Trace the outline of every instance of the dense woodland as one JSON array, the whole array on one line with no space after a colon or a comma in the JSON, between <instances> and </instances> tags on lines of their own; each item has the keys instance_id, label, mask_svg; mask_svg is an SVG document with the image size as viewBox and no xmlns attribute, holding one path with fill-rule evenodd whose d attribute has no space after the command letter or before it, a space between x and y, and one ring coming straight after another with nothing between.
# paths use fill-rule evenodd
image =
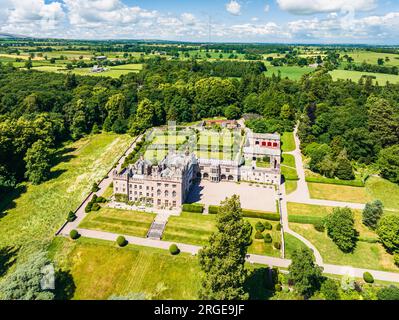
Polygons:
<instances>
[{"instance_id":1,"label":"dense woodland","mask_svg":"<svg viewBox=\"0 0 399 320\"><path fill-rule=\"evenodd\" d=\"M324 175L344 179L353 179L353 163L379 164L384 176L394 182L399 182L399 85L375 86L369 78L363 79L358 83L347 81L333 82L326 69L322 68L298 81L283 79L279 76L268 77L264 76L265 66L260 62L245 62L219 61L211 62L166 60L158 57L147 60L143 70L139 74L132 73L117 79L80 76L17 70L10 65L0 65L0 188L12 188L25 179L37 184L49 178L51 163L56 156L55 150L65 141L78 139L87 134L102 130L135 135L152 126L164 124L171 119L180 122L192 122L206 117L223 116L233 119L249 113L247 125L259 132L277 132L292 131L296 120L301 119L300 135L305 153L311 157L311 169Z\"/></svg>"}]
</instances>

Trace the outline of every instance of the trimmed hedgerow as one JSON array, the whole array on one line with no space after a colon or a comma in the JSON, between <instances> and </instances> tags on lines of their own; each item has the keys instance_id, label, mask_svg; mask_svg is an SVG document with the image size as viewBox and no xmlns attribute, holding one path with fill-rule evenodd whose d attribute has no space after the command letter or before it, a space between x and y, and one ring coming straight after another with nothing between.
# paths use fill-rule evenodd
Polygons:
<instances>
[{"instance_id":1,"label":"trimmed hedgerow","mask_svg":"<svg viewBox=\"0 0 399 320\"><path fill-rule=\"evenodd\" d=\"M315 230L317 230L319 232L324 232L325 230L325 226L323 221L321 220L314 223L314 225Z\"/></svg>"},{"instance_id":2,"label":"trimmed hedgerow","mask_svg":"<svg viewBox=\"0 0 399 320\"><path fill-rule=\"evenodd\" d=\"M98 203L94 203L91 208L91 211L99 211L101 208L99 204Z\"/></svg>"},{"instance_id":3,"label":"trimmed hedgerow","mask_svg":"<svg viewBox=\"0 0 399 320\"><path fill-rule=\"evenodd\" d=\"M289 215L288 218L289 222L305 224L315 224L321 222L323 219L323 217L319 217L300 215Z\"/></svg>"},{"instance_id":4,"label":"trimmed hedgerow","mask_svg":"<svg viewBox=\"0 0 399 320\"><path fill-rule=\"evenodd\" d=\"M171 246L170 244L169 251L172 255L176 255L180 253L180 249L178 248L176 244L172 244Z\"/></svg>"},{"instance_id":5,"label":"trimmed hedgerow","mask_svg":"<svg viewBox=\"0 0 399 320\"><path fill-rule=\"evenodd\" d=\"M281 249L281 243L276 241L276 243L275 241L273 245L274 247L275 248L279 250Z\"/></svg>"},{"instance_id":6,"label":"trimmed hedgerow","mask_svg":"<svg viewBox=\"0 0 399 320\"><path fill-rule=\"evenodd\" d=\"M280 219L280 215L277 213L268 212L264 212L260 211L243 209L242 212L244 217L252 218L256 218L274 221L279 221Z\"/></svg>"},{"instance_id":7,"label":"trimmed hedgerow","mask_svg":"<svg viewBox=\"0 0 399 320\"><path fill-rule=\"evenodd\" d=\"M266 221L263 223L266 230L272 230L273 228L272 224L270 224L270 223Z\"/></svg>"},{"instance_id":8,"label":"trimmed hedgerow","mask_svg":"<svg viewBox=\"0 0 399 320\"><path fill-rule=\"evenodd\" d=\"M92 210L92 206L93 204L94 203L90 202L86 205L85 210L85 212L88 213Z\"/></svg>"},{"instance_id":9,"label":"trimmed hedgerow","mask_svg":"<svg viewBox=\"0 0 399 320\"><path fill-rule=\"evenodd\" d=\"M276 231L281 231L282 228L281 223L278 223L276 226Z\"/></svg>"},{"instance_id":10,"label":"trimmed hedgerow","mask_svg":"<svg viewBox=\"0 0 399 320\"><path fill-rule=\"evenodd\" d=\"M218 214L219 210L219 206L214 205L210 205L208 208L209 215L210 214Z\"/></svg>"},{"instance_id":11,"label":"trimmed hedgerow","mask_svg":"<svg viewBox=\"0 0 399 320\"><path fill-rule=\"evenodd\" d=\"M199 213L203 213L204 209L204 205L200 204L183 204L183 208L182 208L184 212Z\"/></svg>"},{"instance_id":12,"label":"trimmed hedgerow","mask_svg":"<svg viewBox=\"0 0 399 320\"><path fill-rule=\"evenodd\" d=\"M306 182L314 183L327 184L331 184L348 186L359 187L364 187L365 183L361 180L340 180L332 178L320 177L306 177Z\"/></svg>"},{"instance_id":13,"label":"trimmed hedgerow","mask_svg":"<svg viewBox=\"0 0 399 320\"><path fill-rule=\"evenodd\" d=\"M71 210L68 214L67 219L68 222L72 222L77 218L76 214L72 211Z\"/></svg>"}]
</instances>

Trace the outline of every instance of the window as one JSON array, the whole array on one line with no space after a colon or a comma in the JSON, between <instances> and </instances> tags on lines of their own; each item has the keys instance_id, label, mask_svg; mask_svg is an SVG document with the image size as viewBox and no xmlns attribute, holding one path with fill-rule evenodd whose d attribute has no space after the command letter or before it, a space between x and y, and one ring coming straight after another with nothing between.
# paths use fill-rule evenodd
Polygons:
<instances>
[{"instance_id":1,"label":"window","mask_svg":"<svg viewBox=\"0 0 399 320\"><path fill-rule=\"evenodd\" d=\"M132 184L129 184L129 188L132 188Z\"/></svg>"},{"instance_id":2,"label":"window","mask_svg":"<svg viewBox=\"0 0 399 320\"><path fill-rule=\"evenodd\" d=\"M139 192L139 195L142 196L142 192Z\"/></svg>"},{"instance_id":3,"label":"window","mask_svg":"<svg viewBox=\"0 0 399 320\"><path fill-rule=\"evenodd\" d=\"M176 207L176 201L173 201L173 207Z\"/></svg>"},{"instance_id":4,"label":"window","mask_svg":"<svg viewBox=\"0 0 399 320\"><path fill-rule=\"evenodd\" d=\"M148 187L147 185L146 190L149 190L149 186Z\"/></svg>"},{"instance_id":5,"label":"window","mask_svg":"<svg viewBox=\"0 0 399 320\"><path fill-rule=\"evenodd\" d=\"M165 197L168 197L169 195L169 193L166 189L165 193Z\"/></svg>"},{"instance_id":6,"label":"window","mask_svg":"<svg viewBox=\"0 0 399 320\"><path fill-rule=\"evenodd\" d=\"M204 170L204 166L200 166L200 170Z\"/></svg>"},{"instance_id":7,"label":"window","mask_svg":"<svg viewBox=\"0 0 399 320\"><path fill-rule=\"evenodd\" d=\"M277 147L278 145L275 141L273 144L273 147Z\"/></svg>"},{"instance_id":8,"label":"window","mask_svg":"<svg viewBox=\"0 0 399 320\"><path fill-rule=\"evenodd\" d=\"M173 191L172 196L175 197L176 197L177 194L176 191Z\"/></svg>"},{"instance_id":9,"label":"window","mask_svg":"<svg viewBox=\"0 0 399 320\"><path fill-rule=\"evenodd\" d=\"M137 185L134 185L134 189L137 189Z\"/></svg>"},{"instance_id":10,"label":"window","mask_svg":"<svg viewBox=\"0 0 399 320\"><path fill-rule=\"evenodd\" d=\"M175 188L176 188L176 184L173 184L172 187Z\"/></svg>"},{"instance_id":11,"label":"window","mask_svg":"<svg viewBox=\"0 0 399 320\"><path fill-rule=\"evenodd\" d=\"M230 171L229 167L228 169L227 167L225 170L226 173L229 173Z\"/></svg>"},{"instance_id":12,"label":"window","mask_svg":"<svg viewBox=\"0 0 399 320\"><path fill-rule=\"evenodd\" d=\"M129 190L129 194L132 194L132 190Z\"/></svg>"},{"instance_id":13,"label":"window","mask_svg":"<svg viewBox=\"0 0 399 320\"><path fill-rule=\"evenodd\" d=\"M141 186L140 184L139 189L142 190L142 185Z\"/></svg>"},{"instance_id":14,"label":"window","mask_svg":"<svg viewBox=\"0 0 399 320\"><path fill-rule=\"evenodd\" d=\"M272 146L272 144L273 143L269 142L267 144L268 147Z\"/></svg>"},{"instance_id":15,"label":"window","mask_svg":"<svg viewBox=\"0 0 399 320\"><path fill-rule=\"evenodd\" d=\"M157 196L160 196L161 194L161 190L158 189L157 192Z\"/></svg>"},{"instance_id":16,"label":"window","mask_svg":"<svg viewBox=\"0 0 399 320\"><path fill-rule=\"evenodd\" d=\"M169 186L169 184L165 184L165 188L168 188Z\"/></svg>"},{"instance_id":17,"label":"window","mask_svg":"<svg viewBox=\"0 0 399 320\"><path fill-rule=\"evenodd\" d=\"M146 196L149 197L149 193L146 193Z\"/></svg>"},{"instance_id":18,"label":"window","mask_svg":"<svg viewBox=\"0 0 399 320\"><path fill-rule=\"evenodd\" d=\"M160 206L161 204L161 200L159 198L157 201L157 205Z\"/></svg>"},{"instance_id":19,"label":"window","mask_svg":"<svg viewBox=\"0 0 399 320\"><path fill-rule=\"evenodd\" d=\"M123 192L126 192L126 190L127 189L123 188Z\"/></svg>"},{"instance_id":20,"label":"window","mask_svg":"<svg viewBox=\"0 0 399 320\"><path fill-rule=\"evenodd\" d=\"M136 192L135 190L134 195L137 195L137 191Z\"/></svg>"},{"instance_id":21,"label":"window","mask_svg":"<svg viewBox=\"0 0 399 320\"><path fill-rule=\"evenodd\" d=\"M161 187L161 183L157 183L157 186L160 187Z\"/></svg>"},{"instance_id":22,"label":"window","mask_svg":"<svg viewBox=\"0 0 399 320\"><path fill-rule=\"evenodd\" d=\"M118 187L114 188L117 190L115 191L118 191Z\"/></svg>"}]
</instances>

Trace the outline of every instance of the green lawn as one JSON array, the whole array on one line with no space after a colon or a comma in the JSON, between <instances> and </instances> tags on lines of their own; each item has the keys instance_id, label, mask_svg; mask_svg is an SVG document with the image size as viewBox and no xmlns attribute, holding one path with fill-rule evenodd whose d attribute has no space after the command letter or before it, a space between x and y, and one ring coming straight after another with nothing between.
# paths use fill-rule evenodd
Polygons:
<instances>
[{"instance_id":1,"label":"green lawn","mask_svg":"<svg viewBox=\"0 0 399 320\"><path fill-rule=\"evenodd\" d=\"M281 137L281 148L283 152L291 152L295 150L296 149L294 137L294 133L292 132L284 132L282 136Z\"/></svg>"},{"instance_id":2,"label":"green lawn","mask_svg":"<svg viewBox=\"0 0 399 320\"><path fill-rule=\"evenodd\" d=\"M282 164L289 167L296 168L295 156L288 154L283 154L282 157Z\"/></svg>"},{"instance_id":3,"label":"green lawn","mask_svg":"<svg viewBox=\"0 0 399 320\"><path fill-rule=\"evenodd\" d=\"M215 152L199 151L195 151L195 153L198 158L209 159L229 160L233 160L235 156L235 154L222 152Z\"/></svg>"},{"instance_id":4,"label":"green lawn","mask_svg":"<svg viewBox=\"0 0 399 320\"><path fill-rule=\"evenodd\" d=\"M292 255L295 250L299 250L307 247L303 242L292 235L287 233L284 233L285 253L285 258L291 259L292 257Z\"/></svg>"},{"instance_id":5,"label":"green lawn","mask_svg":"<svg viewBox=\"0 0 399 320\"><path fill-rule=\"evenodd\" d=\"M322 233L315 230L313 225L308 224L290 223L290 228L294 231L305 237L307 239L317 248L322 256L325 263L341 265L347 265L361 268L378 269L386 271L390 271L399 272L399 268L394 265L393 260L393 256L386 253L386 251L380 243L370 243L358 241L355 249L353 253L343 253L327 235L326 232Z\"/></svg>"},{"instance_id":6,"label":"green lawn","mask_svg":"<svg viewBox=\"0 0 399 320\"><path fill-rule=\"evenodd\" d=\"M7 195L1 199L0 207L4 210L4 215L0 220L0 240L1 246L25 246L23 252L30 252L43 247L51 241L56 231L64 223L68 211L75 209L90 191L93 183L100 180L105 175L133 139L127 135L105 134L99 134L82 139L59 150L59 164L52 169L53 178L45 183L36 186L26 183L22 185L23 194Z\"/></svg>"},{"instance_id":7,"label":"green lawn","mask_svg":"<svg viewBox=\"0 0 399 320\"><path fill-rule=\"evenodd\" d=\"M391 83L399 83L399 75L388 74L376 73L362 72L358 71L340 70L332 70L334 71L330 71L330 73L334 81L341 79L344 80L351 80L355 82L358 82L363 75L376 77L375 81L378 81L379 85L385 85L388 80Z\"/></svg>"},{"instance_id":8,"label":"green lawn","mask_svg":"<svg viewBox=\"0 0 399 320\"><path fill-rule=\"evenodd\" d=\"M182 144L186 141L186 137L181 135L157 135L152 143L152 144L163 145L178 145Z\"/></svg>"},{"instance_id":9,"label":"green lawn","mask_svg":"<svg viewBox=\"0 0 399 320\"><path fill-rule=\"evenodd\" d=\"M116 209L104 207L100 211L89 213L79 225L80 228L96 230L140 237L145 237L155 217L155 214L140 212Z\"/></svg>"},{"instance_id":10,"label":"green lawn","mask_svg":"<svg viewBox=\"0 0 399 320\"><path fill-rule=\"evenodd\" d=\"M287 180L285 181L286 193L287 195L293 192L297 189L297 181L293 180Z\"/></svg>"},{"instance_id":11,"label":"green lawn","mask_svg":"<svg viewBox=\"0 0 399 320\"><path fill-rule=\"evenodd\" d=\"M314 183L308 183L309 190L311 198L329 200L350 202L357 203L366 203L372 200L370 195L366 192L366 188L359 187L345 186L328 184Z\"/></svg>"},{"instance_id":12,"label":"green lawn","mask_svg":"<svg viewBox=\"0 0 399 320\"><path fill-rule=\"evenodd\" d=\"M216 215L204 215L200 214L183 212L180 216L171 216L168 221L165 231L162 238L163 240L184 243L199 245L203 246L207 244L210 236L212 232L216 231Z\"/></svg>"},{"instance_id":13,"label":"green lawn","mask_svg":"<svg viewBox=\"0 0 399 320\"><path fill-rule=\"evenodd\" d=\"M370 177L366 183L366 190L372 199L377 199L382 201L384 205L386 210L393 211L399 211L399 185L393 183L387 180L377 177Z\"/></svg>"},{"instance_id":14,"label":"green lawn","mask_svg":"<svg viewBox=\"0 0 399 320\"><path fill-rule=\"evenodd\" d=\"M146 247L141 247L130 245L123 248L117 248L116 243L82 238L74 242L70 239L56 238L53 243L52 250L56 266L70 275L69 284L73 284L75 288L71 295L71 299L95 299L108 299L110 295L125 296L131 293L144 293L148 298L181 300L186 299L196 299L200 284L199 269L197 258L186 254L181 254L173 257L168 251Z\"/></svg>"},{"instance_id":15,"label":"green lawn","mask_svg":"<svg viewBox=\"0 0 399 320\"><path fill-rule=\"evenodd\" d=\"M286 78L286 77L293 80L300 80L303 75L314 71L315 69L307 67L291 66L283 66L279 67L267 66L267 70L268 69L265 73L266 76L271 77L274 73L277 77L279 70L282 78Z\"/></svg>"},{"instance_id":16,"label":"green lawn","mask_svg":"<svg viewBox=\"0 0 399 320\"><path fill-rule=\"evenodd\" d=\"M398 54L384 53L382 53L367 51L356 50L355 52L341 52L342 56L346 54L354 59L354 63L356 63L360 64L365 61L367 63L376 65L379 58L386 59L384 58L388 57L390 61L384 62L384 65L389 66L399 66L399 59L397 59L399 56Z\"/></svg>"},{"instance_id":17,"label":"green lawn","mask_svg":"<svg viewBox=\"0 0 399 320\"><path fill-rule=\"evenodd\" d=\"M156 159L158 161L159 161L163 160L168 153L168 150L146 150L145 155L144 153L144 158L147 160L151 161L154 159Z\"/></svg>"},{"instance_id":18,"label":"green lawn","mask_svg":"<svg viewBox=\"0 0 399 320\"><path fill-rule=\"evenodd\" d=\"M281 165L281 174L284 175L286 181L287 180L298 180L298 176L295 168L288 167L284 165Z\"/></svg>"}]
</instances>

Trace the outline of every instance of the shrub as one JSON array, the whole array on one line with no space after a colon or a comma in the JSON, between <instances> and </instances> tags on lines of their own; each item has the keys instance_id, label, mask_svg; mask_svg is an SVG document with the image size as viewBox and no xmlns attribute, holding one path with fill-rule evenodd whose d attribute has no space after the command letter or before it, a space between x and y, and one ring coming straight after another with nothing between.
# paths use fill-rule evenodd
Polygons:
<instances>
[{"instance_id":1,"label":"shrub","mask_svg":"<svg viewBox=\"0 0 399 320\"><path fill-rule=\"evenodd\" d=\"M272 224L266 221L265 220L264 225L265 229L268 230L272 230L273 226L272 228Z\"/></svg>"},{"instance_id":2,"label":"shrub","mask_svg":"<svg viewBox=\"0 0 399 320\"><path fill-rule=\"evenodd\" d=\"M337 282L332 279L326 279L322 284L321 286L321 290L320 290L324 296L326 300L339 300L340 298L339 289L337 283Z\"/></svg>"},{"instance_id":3,"label":"shrub","mask_svg":"<svg viewBox=\"0 0 399 320\"><path fill-rule=\"evenodd\" d=\"M203 213L204 207L202 204L183 204L183 211L187 212L198 213Z\"/></svg>"},{"instance_id":4,"label":"shrub","mask_svg":"<svg viewBox=\"0 0 399 320\"><path fill-rule=\"evenodd\" d=\"M263 225L259 220L255 225L255 229L260 232L263 232L265 229L264 223Z\"/></svg>"},{"instance_id":5,"label":"shrub","mask_svg":"<svg viewBox=\"0 0 399 320\"><path fill-rule=\"evenodd\" d=\"M99 197L97 197L96 202L97 203L104 203L108 201L103 197L101 196Z\"/></svg>"},{"instance_id":6,"label":"shrub","mask_svg":"<svg viewBox=\"0 0 399 320\"><path fill-rule=\"evenodd\" d=\"M276 227L276 228L277 231L281 231L282 225L281 227L281 223L278 223Z\"/></svg>"},{"instance_id":7,"label":"shrub","mask_svg":"<svg viewBox=\"0 0 399 320\"><path fill-rule=\"evenodd\" d=\"M98 203L94 203L91 208L91 211L99 211L101 208L99 204Z\"/></svg>"},{"instance_id":8,"label":"shrub","mask_svg":"<svg viewBox=\"0 0 399 320\"><path fill-rule=\"evenodd\" d=\"M172 244L169 248L169 252L173 255L176 255L180 253L180 249L178 248L176 244Z\"/></svg>"},{"instance_id":9,"label":"shrub","mask_svg":"<svg viewBox=\"0 0 399 320\"><path fill-rule=\"evenodd\" d=\"M252 218L265 219L265 220L278 221L280 220L280 216L278 213L266 212L253 210L249 210L243 209L242 212L244 217Z\"/></svg>"},{"instance_id":10,"label":"shrub","mask_svg":"<svg viewBox=\"0 0 399 320\"><path fill-rule=\"evenodd\" d=\"M91 190L92 192L96 192L100 190L100 188L99 188L97 183L93 183L92 189Z\"/></svg>"},{"instance_id":11,"label":"shrub","mask_svg":"<svg viewBox=\"0 0 399 320\"><path fill-rule=\"evenodd\" d=\"M276 241L276 243L275 241L273 245L275 246L273 247L279 250L281 249L281 243Z\"/></svg>"},{"instance_id":12,"label":"shrub","mask_svg":"<svg viewBox=\"0 0 399 320\"><path fill-rule=\"evenodd\" d=\"M74 240L78 239L80 236L80 235L77 230L74 229L70 231L70 238Z\"/></svg>"},{"instance_id":13,"label":"shrub","mask_svg":"<svg viewBox=\"0 0 399 320\"><path fill-rule=\"evenodd\" d=\"M219 208L219 206L211 205L208 207L208 210L209 214L218 214Z\"/></svg>"},{"instance_id":14,"label":"shrub","mask_svg":"<svg viewBox=\"0 0 399 320\"><path fill-rule=\"evenodd\" d=\"M399 215L389 214L383 215L378 224L377 233L381 241L386 248L391 252L399 252Z\"/></svg>"},{"instance_id":15,"label":"shrub","mask_svg":"<svg viewBox=\"0 0 399 320\"><path fill-rule=\"evenodd\" d=\"M397 267L399 267L399 253L395 253L394 256L394 262Z\"/></svg>"},{"instance_id":16,"label":"shrub","mask_svg":"<svg viewBox=\"0 0 399 320\"><path fill-rule=\"evenodd\" d=\"M68 213L67 220L69 222L73 222L77 217L73 211L71 211Z\"/></svg>"},{"instance_id":17,"label":"shrub","mask_svg":"<svg viewBox=\"0 0 399 320\"><path fill-rule=\"evenodd\" d=\"M117 243L119 247L123 247L127 245L128 242L127 241L125 238L126 237L120 236L118 236L116 240Z\"/></svg>"},{"instance_id":18,"label":"shrub","mask_svg":"<svg viewBox=\"0 0 399 320\"><path fill-rule=\"evenodd\" d=\"M259 240L264 238L263 234L259 231L256 232L254 238Z\"/></svg>"},{"instance_id":19,"label":"shrub","mask_svg":"<svg viewBox=\"0 0 399 320\"><path fill-rule=\"evenodd\" d=\"M272 243L272 238L270 234L268 233L266 233L264 237L264 242L267 243Z\"/></svg>"},{"instance_id":20,"label":"shrub","mask_svg":"<svg viewBox=\"0 0 399 320\"><path fill-rule=\"evenodd\" d=\"M383 213L383 205L381 201L377 200L371 203L367 203L362 213L362 218L363 224L369 227L370 229L375 230L380 219Z\"/></svg>"},{"instance_id":21,"label":"shrub","mask_svg":"<svg viewBox=\"0 0 399 320\"><path fill-rule=\"evenodd\" d=\"M85 212L88 213L92 210L92 206L93 204L94 203L90 202L86 205L85 210Z\"/></svg>"},{"instance_id":22,"label":"shrub","mask_svg":"<svg viewBox=\"0 0 399 320\"><path fill-rule=\"evenodd\" d=\"M363 274L363 278L366 283L373 283L374 281L374 279L371 273L367 272L364 272Z\"/></svg>"},{"instance_id":23,"label":"shrub","mask_svg":"<svg viewBox=\"0 0 399 320\"><path fill-rule=\"evenodd\" d=\"M324 232L325 230L324 222L323 221L319 221L315 223L314 224L315 231L316 230L319 232Z\"/></svg>"},{"instance_id":24,"label":"shrub","mask_svg":"<svg viewBox=\"0 0 399 320\"><path fill-rule=\"evenodd\" d=\"M378 301L379 300L399 300L399 288L393 285L390 285L379 290L377 294Z\"/></svg>"},{"instance_id":25,"label":"shrub","mask_svg":"<svg viewBox=\"0 0 399 320\"><path fill-rule=\"evenodd\" d=\"M97 202L98 196L95 194L94 194L91 200L92 204L93 203Z\"/></svg>"},{"instance_id":26,"label":"shrub","mask_svg":"<svg viewBox=\"0 0 399 320\"><path fill-rule=\"evenodd\" d=\"M275 291L280 292L282 291L282 287L281 284L280 285L279 283L275 285Z\"/></svg>"}]
</instances>

